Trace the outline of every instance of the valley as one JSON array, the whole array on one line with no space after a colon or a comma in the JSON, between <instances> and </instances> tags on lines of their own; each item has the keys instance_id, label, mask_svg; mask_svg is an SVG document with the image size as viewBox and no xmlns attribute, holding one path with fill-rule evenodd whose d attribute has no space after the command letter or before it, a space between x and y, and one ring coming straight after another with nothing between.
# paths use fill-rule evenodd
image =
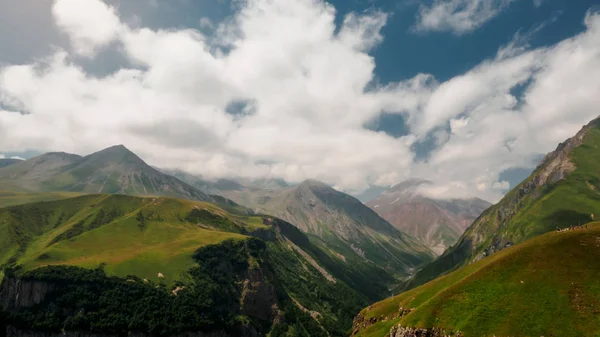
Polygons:
<instances>
[{"instance_id":1,"label":"valley","mask_svg":"<svg viewBox=\"0 0 600 337\"><path fill-rule=\"evenodd\" d=\"M381 336L408 337L423 334L435 336L538 335L583 336L599 325L600 295L598 286L600 224L593 222L593 213L598 213L596 169L599 165L600 125L596 119L546 157L532 174L494 206L480 199L435 199L421 194L419 189L432 183L414 179L396 185L366 204L315 179L292 184L278 180L225 180L211 182L192 175L175 172L184 181L152 167L121 145L81 157L64 153L48 153L23 161L14 161L0 168L0 297L2 330L12 336L42 333L44 337L57 336L63 331L88 331L105 335L126 331L148 336L182 336L191 332L203 336ZM125 300L126 305L118 305L114 296ZM557 232L574 226L578 229Z\"/></svg>"}]
</instances>

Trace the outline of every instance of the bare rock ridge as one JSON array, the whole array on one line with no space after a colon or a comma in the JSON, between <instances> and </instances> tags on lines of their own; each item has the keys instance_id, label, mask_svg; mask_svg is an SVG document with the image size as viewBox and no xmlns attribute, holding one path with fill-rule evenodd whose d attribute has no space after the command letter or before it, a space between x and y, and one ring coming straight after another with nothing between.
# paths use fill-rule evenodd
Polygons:
<instances>
[{"instance_id":1,"label":"bare rock ridge","mask_svg":"<svg viewBox=\"0 0 600 337\"><path fill-rule=\"evenodd\" d=\"M473 198L464 200L458 199L445 200L432 198L421 195L419 189L433 183L426 180L412 179L396 185L376 198L365 204L372 209L398 229L414 236L420 240L438 255L442 254L447 248L455 243L462 234L481 213L492 204L478 198Z\"/></svg>"}]
</instances>

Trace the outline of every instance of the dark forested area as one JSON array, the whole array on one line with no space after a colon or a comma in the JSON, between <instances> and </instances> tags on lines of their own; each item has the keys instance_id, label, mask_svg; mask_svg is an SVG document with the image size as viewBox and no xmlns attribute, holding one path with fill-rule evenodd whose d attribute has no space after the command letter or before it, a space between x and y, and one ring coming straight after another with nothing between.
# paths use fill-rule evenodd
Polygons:
<instances>
[{"instance_id":1,"label":"dark forested area","mask_svg":"<svg viewBox=\"0 0 600 337\"><path fill-rule=\"evenodd\" d=\"M352 317L366 304L366 299L344 284L327 281L311 266L303 262L295 252L286 248L280 243L266 243L261 240L253 238L246 240L229 240L217 245L208 245L197 250L193 258L199 263L189 270L186 279L178 282L171 288L132 276L121 278L106 275L103 268L87 269L69 266L49 266L26 272L7 268L4 281L12 277L19 277L22 281L33 280L42 281L55 285L55 290L49 293L40 305L22 309L14 309L0 315L0 327L3 320L21 329L49 332L72 331L86 331L100 333L124 334L135 332L156 336L169 336L187 332L198 332L221 331L233 336L238 336L253 333L264 335L270 332L270 336L338 336L345 335L351 324ZM241 285L253 268L258 269L265 275L262 281L271 284L276 293L276 301L281 313L276 322L257 318L252 313L244 312L240 304L243 289ZM298 306L295 301L318 312L318 317L311 317L310 312ZM178 289L174 295L173 288Z\"/></svg>"}]
</instances>

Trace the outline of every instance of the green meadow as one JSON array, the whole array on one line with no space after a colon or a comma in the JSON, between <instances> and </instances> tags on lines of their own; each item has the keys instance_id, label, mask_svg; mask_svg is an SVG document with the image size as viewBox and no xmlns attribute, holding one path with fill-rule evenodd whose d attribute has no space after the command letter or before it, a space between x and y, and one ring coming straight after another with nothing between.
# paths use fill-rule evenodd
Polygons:
<instances>
[{"instance_id":1,"label":"green meadow","mask_svg":"<svg viewBox=\"0 0 600 337\"><path fill-rule=\"evenodd\" d=\"M502 251L490 257L469 265L417 288L374 304L360 312L367 318L378 318L379 322L361 331L358 336L368 337L385 336L394 324L424 328L441 327L454 332L460 331L464 336L600 336L600 223L593 223L586 229L564 232L551 232ZM397 317L400 308L413 310L402 318Z\"/></svg>"},{"instance_id":2,"label":"green meadow","mask_svg":"<svg viewBox=\"0 0 600 337\"><path fill-rule=\"evenodd\" d=\"M248 238L245 234L258 229L268 229L261 217L233 215L214 205L208 203L158 197L138 197L119 195L87 195L79 197L0 208L0 265L21 266L25 271L48 265L70 265L88 268L103 266L108 275L124 276L133 275L158 282L159 272L165 277L160 280L169 284L182 278L182 274L194 265L193 254L200 247L221 242L228 239L241 240Z\"/></svg>"}]
</instances>

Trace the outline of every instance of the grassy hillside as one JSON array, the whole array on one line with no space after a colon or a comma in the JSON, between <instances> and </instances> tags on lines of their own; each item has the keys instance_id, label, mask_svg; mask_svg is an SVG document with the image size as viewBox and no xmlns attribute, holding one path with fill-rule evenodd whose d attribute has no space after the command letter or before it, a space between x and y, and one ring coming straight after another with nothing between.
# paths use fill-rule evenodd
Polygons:
<instances>
[{"instance_id":1,"label":"grassy hillside","mask_svg":"<svg viewBox=\"0 0 600 337\"><path fill-rule=\"evenodd\" d=\"M161 197L139 197L120 195L86 195L73 198L0 208L0 269L7 271L0 289L0 330L4 320L21 327L34 327L40 331L55 331L79 329L98 332L161 331L166 334L189 331L202 327L202 331L224 331L232 336L258 331L260 336L270 332L272 336L341 336L346 334L356 313L374 299L381 299L387 292L377 273L380 269L363 269L355 267L351 260L344 262L327 251L326 245L316 245L293 225L269 216L249 216L242 213L231 213L214 204ZM53 305L18 308L11 307L10 284L15 284L15 278L61 285L48 299ZM125 306L115 304L110 294L131 300ZM199 312L202 316L186 320L189 310ZM171 293L178 287L190 290L182 295ZM2 313L2 307L11 309Z\"/></svg>"},{"instance_id":2,"label":"grassy hillside","mask_svg":"<svg viewBox=\"0 0 600 337\"><path fill-rule=\"evenodd\" d=\"M63 199L72 198L80 195L80 193L72 192L54 192L36 193L32 193L10 192L0 191L0 208L44 201L51 201Z\"/></svg>"},{"instance_id":3,"label":"grassy hillside","mask_svg":"<svg viewBox=\"0 0 600 337\"><path fill-rule=\"evenodd\" d=\"M600 336L600 223L592 223L587 229L557 233L553 232L535 238L465 267L410 291L374 304L362 311L358 320L365 321L372 319L380 321L360 330L356 335L365 337L386 336L394 325L426 328L441 327L450 331L460 331L466 336ZM413 309L399 318L399 308Z\"/></svg>"},{"instance_id":4,"label":"grassy hillside","mask_svg":"<svg viewBox=\"0 0 600 337\"><path fill-rule=\"evenodd\" d=\"M16 263L29 270L44 265L64 264L92 268L106 263L105 270L111 275L125 276L129 274L156 280L159 272L171 283L193 265L192 254L199 246L221 242L226 239L243 239L243 233L266 227L259 218L230 215L212 204L175 199L159 198L145 198L117 195L87 195L79 197L49 202L42 202L0 209L0 264Z\"/></svg>"},{"instance_id":5,"label":"grassy hillside","mask_svg":"<svg viewBox=\"0 0 600 337\"><path fill-rule=\"evenodd\" d=\"M556 229L593 221L593 215L600 216L600 179L598 175L600 168L600 120L594 120L580 131L577 135L558 146L557 150L549 154L531 176L510 191L501 201L484 212L463 235L456 244L435 261L427 266L416 275L408 287L413 287L424 283L470 262L486 257L506 247Z\"/></svg>"}]
</instances>

